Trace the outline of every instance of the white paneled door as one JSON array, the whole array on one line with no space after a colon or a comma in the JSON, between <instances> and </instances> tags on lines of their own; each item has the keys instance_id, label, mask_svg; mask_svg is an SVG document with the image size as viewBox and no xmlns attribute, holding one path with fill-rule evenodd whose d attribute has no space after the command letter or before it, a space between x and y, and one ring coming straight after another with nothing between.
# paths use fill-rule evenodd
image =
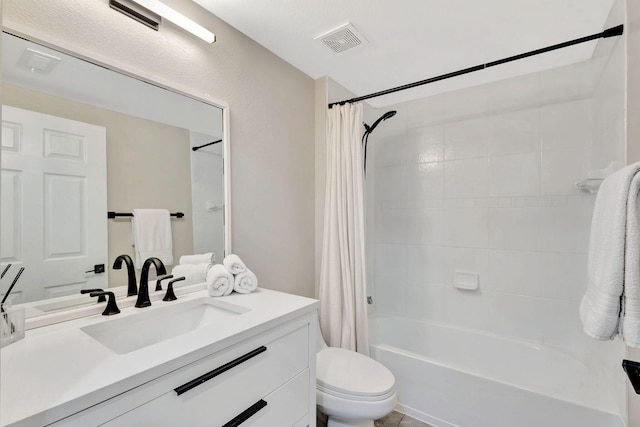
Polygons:
<instances>
[{"instance_id":1,"label":"white paneled door","mask_svg":"<svg viewBox=\"0 0 640 427\"><path fill-rule=\"evenodd\" d=\"M14 302L26 302L76 293L83 288L105 288L107 284L107 273L92 273L95 264L107 264L106 128L49 115L7 106L2 106L2 149L0 259L3 267L8 263L14 264L0 287L1 294L7 290L7 278L12 278L22 265L25 270L16 288Z\"/></svg>"}]
</instances>

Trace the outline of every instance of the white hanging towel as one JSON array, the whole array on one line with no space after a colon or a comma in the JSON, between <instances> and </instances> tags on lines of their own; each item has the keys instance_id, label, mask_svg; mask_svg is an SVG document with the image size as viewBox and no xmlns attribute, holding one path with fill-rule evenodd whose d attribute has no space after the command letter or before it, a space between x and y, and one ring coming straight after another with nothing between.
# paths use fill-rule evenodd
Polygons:
<instances>
[{"instance_id":1,"label":"white hanging towel","mask_svg":"<svg viewBox=\"0 0 640 427\"><path fill-rule=\"evenodd\" d=\"M234 276L234 282L233 291L240 293L245 294L253 292L258 286L258 281L256 276L251 270L245 269L247 270Z\"/></svg>"},{"instance_id":2,"label":"white hanging towel","mask_svg":"<svg viewBox=\"0 0 640 427\"><path fill-rule=\"evenodd\" d=\"M640 187L640 162L626 167L612 174L604 180L598 192L592 219L588 256L588 280L586 293L582 299L580 307L580 315L585 333L595 339L604 340L613 339L617 334L621 334L627 344L635 347L640 346L640 225L639 217L638 194Z\"/></svg>"},{"instance_id":3,"label":"white hanging towel","mask_svg":"<svg viewBox=\"0 0 640 427\"><path fill-rule=\"evenodd\" d=\"M133 209L133 216L132 223L135 252L135 258L136 268L140 269L147 258L152 257L157 257L166 265L173 264L171 223L169 210L164 209Z\"/></svg>"}]
</instances>

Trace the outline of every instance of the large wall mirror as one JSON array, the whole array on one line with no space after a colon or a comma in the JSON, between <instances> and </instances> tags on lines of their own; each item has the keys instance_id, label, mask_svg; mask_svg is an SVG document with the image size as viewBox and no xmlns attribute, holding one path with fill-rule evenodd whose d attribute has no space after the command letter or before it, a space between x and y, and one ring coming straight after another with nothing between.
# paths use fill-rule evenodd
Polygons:
<instances>
[{"instance_id":1,"label":"large wall mirror","mask_svg":"<svg viewBox=\"0 0 640 427\"><path fill-rule=\"evenodd\" d=\"M225 111L219 106L157 86L7 33L2 33L2 148L0 258L3 267L13 264L0 284L0 296L5 293L11 280L23 265L25 271L10 296L14 303L28 303L79 294L80 289L114 287L127 284L126 269L113 270L113 261L120 253L134 256L131 217L108 218L108 211L128 214L138 208L166 209L173 213L183 212L183 218L171 217L174 266L182 255L212 252L220 262L230 246L224 214L229 208L224 166L228 142L223 129ZM104 273L95 273L94 266L103 264L106 268ZM37 315L41 312L30 310L28 314Z\"/></svg>"}]
</instances>

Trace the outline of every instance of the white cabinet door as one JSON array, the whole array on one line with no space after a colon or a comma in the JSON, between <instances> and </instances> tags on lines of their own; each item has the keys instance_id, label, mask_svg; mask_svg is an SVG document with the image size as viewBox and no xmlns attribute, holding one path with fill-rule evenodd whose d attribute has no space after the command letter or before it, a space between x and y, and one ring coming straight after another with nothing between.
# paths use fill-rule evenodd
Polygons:
<instances>
[{"instance_id":1,"label":"white cabinet door","mask_svg":"<svg viewBox=\"0 0 640 427\"><path fill-rule=\"evenodd\" d=\"M12 107L2 106L2 131L1 224L0 261L26 267L21 282L19 297L15 302L26 302L76 293L82 288L106 288L107 274L85 273L96 264L107 264L106 128ZM14 266L11 271L18 272Z\"/></svg>"}]
</instances>

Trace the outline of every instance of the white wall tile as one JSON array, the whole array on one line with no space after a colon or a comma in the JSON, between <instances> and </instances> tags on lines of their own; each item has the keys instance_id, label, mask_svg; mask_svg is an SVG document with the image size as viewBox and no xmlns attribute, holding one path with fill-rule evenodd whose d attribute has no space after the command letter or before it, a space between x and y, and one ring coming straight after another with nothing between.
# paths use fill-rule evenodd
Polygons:
<instances>
[{"instance_id":1,"label":"white wall tile","mask_svg":"<svg viewBox=\"0 0 640 427\"><path fill-rule=\"evenodd\" d=\"M529 250L538 250L539 246L540 220L540 208L491 208L489 211L489 247L496 249Z\"/></svg>"},{"instance_id":2,"label":"white wall tile","mask_svg":"<svg viewBox=\"0 0 640 427\"><path fill-rule=\"evenodd\" d=\"M445 299L445 287L440 285L417 285L409 283L406 291L407 295L407 315L411 318L423 320L430 320L440 322L444 321L446 316Z\"/></svg>"},{"instance_id":3,"label":"white wall tile","mask_svg":"<svg viewBox=\"0 0 640 427\"><path fill-rule=\"evenodd\" d=\"M376 276L389 277L393 277L402 282L406 281L407 261L406 246L401 244L376 244L375 251L375 272Z\"/></svg>"},{"instance_id":4,"label":"white wall tile","mask_svg":"<svg viewBox=\"0 0 640 427\"><path fill-rule=\"evenodd\" d=\"M489 271L489 277L484 289L487 289L507 293L528 296L539 296L541 293L540 285L541 277L541 256L540 252L504 250L490 250L488 255Z\"/></svg>"},{"instance_id":5,"label":"white wall tile","mask_svg":"<svg viewBox=\"0 0 640 427\"><path fill-rule=\"evenodd\" d=\"M489 241L489 217L487 208L445 208L444 212L445 216L445 244L449 246L464 247L486 248Z\"/></svg>"},{"instance_id":6,"label":"white wall tile","mask_svg":"<svg viewBox=\"0 0 640 427\"><path fill-rule=\"evenodd\" d=\"M445 93L445 106L447 119L460 121L462 118L487 114L487 104L489 93L489 89L486 84L479 86L471 87L451 92Z\"/></svg>"},{"instance_id":7,"label":"white wall tile","mask_svg":"<svg viewBox=\"0 0 640 427\"><path fill-rule=\"evenodd\" d=\"M376 158L375 159L375 167L404 166L406 155L406 147L404 134L401 134L379 138L373 134L369 136L367 144L367 167L368 169L373 167L372 157ZM374 149L375 151L375 157L372 154Z\"/></svg>"},{"instance_id":8,"label":"white wall tile","mask_svg":"<svg viewBox=\"0 0 640 427\"><path fill-rule=\"evenodd\" d=\"M376 213L375 220L375 239L376 243L405 243L407 235L407 215L406 210L400 209L386 209L382 208Z\"/></svg>"},{"instance_id":9,"label":"white wall tile","mask_svg":"<svg viewBox=\"0 0 640 427\"><path fill-rule=\"evenodd\" d=\"M407 164L415 163L436 162L444 159L444 125L435 125L437 126L415 128L407 130L406 135L406 158Z\"/></svg>"},{"instance_id":10,"label":"white wall tile","mask_svg":"<svg viewBox=\"0 0 640 427\"><path fill-rule=\"evenodd\" d=\"M586 253L588 248L588 244L590 224L590 214L581 206L569 206L565 207L544 207L540 208L540 249L543 251L555 252Z\"/></svg>"},{"instance_id":11,"label":"white wall tile","mask_svg":"<svg viewBox=\"0 0 640 427\"><path fill-rule=\"evenodd\" d=\"M489 326L491 331L498 334L539 342L541 341L543 337L541 323L546 321L547 316L552 317L553 315L541 310L540 299L533 297L487 292L488 304L491 308L487 314Z\"/></svg>"},{"instance_id":12,"label":"white wall tile","mask_svg":"<svg viewBox=\"0 0 640 427\"><path fill-rule=\"evenodd\" d=\"M448 247L446 251L446 260L444 264L444 283L450 285L454 285L454 276L456 271L461 272L477 274L479 277L479 285L480 289L484 289L488 282L489 276L489 257L487 249Z\"/></svg>"},{"instance_id":13,"label":"white wall tile","mask_svg":"<svg viewBox=\"0 0 640 427\"><path fill-rule=\"evenodd\" d=\"M540 73L534 73L504 80L487 85L490 91L487 106L489 111L494 112L511 111L524 108L538 106L540 97Z\"/></svg>"},{"instance_id":14,"label":"white wall tile","mask_svg":"<svg viewBox=\"0 0 640 427\"><path fill-rule=\"evenodd\" d=\"M490 326L490 313L492 309L487 298L484 291L467 291L461 290L451 287L446 287L445 292L446 322L453 325L478 330L487 330Z\"/></svg>"},{"instance_id":15,"label":"white wall tile","mask_svg":"<svg viewBox=\"0 0 640 427\"><path fill-rule=\"evenodd\" d=\"M388 200L398 201L401 200L406 200L406 169L404 165L400 166L375 168L375 194L375 198L377 202ZM368 169L368 174L372 173L372 169Z\"/></svg>"},{"instance_id":16,"label":"white wall tile","mask_svg":"<svg viewBox=\"0 0 640 427\"><path fill-rule=\"evenodd\" d=\"M544 151L541 155L541 184L542 194L547 195L576 195L581 194L580 190L575 187L575 182L586 179L588 176L587 153L583 150L568 149L564 150Z\"/></svg>"},{"instance_id":17,"label":"white wall tile","mask_svg":"<svg viewBox=\"0 0 640 427\"><path fill-rule=\"evenodd\" d=\"M583 99L591 97L595 89L594 76L599 75L600 67L592 61L585 61L573 64L558 68L546 70L541 73L541 90L540 96L542 104L548 103L559 102L575 99Z\"/></svg>"},{"instance_id":18,"label":"white wall tile","mask_svg":"<svg viewBox=\"0 0 640 427\"><path fill-rule=\"evenodd\" d=\"M453 160L480 157L485 157L488 153L489 142L492 136L490 122L484 117L458 122L449 123L445 125L445 153L445 160Z\"/></svg>"},{"instance_id":19,"label":"white wall tile","mask_svg":"<svg viewBox=\"0 0 640 427\"><path fill-rule=\"evenodd\" d=\"M587 284L587 254L551 253L540 253L541 265L541 296L549 298L574 300L579 301L585 293Z\"/></svg>"},{"instance_id":20,"label":"white wall tile","mask_svg":"<svg viewBox=\"0 0 640 427\"><path fill-rule=\"evenodd\" d=\"M500 156L493 156L489 158L489 194L494 197L520 196L536 196L540 194L540 153L531 153Z\"/></svg>"},{"instance_id":21,"label":"white wall tile","mask_svg":"<svg viewBox=\"0 0 640 427\"><path fill-rule=\"evenodd\" d=\"M445 247L440 246L420 245L407 245L407 282L416 285L434 285L443 283L445 274L445 263L446 251Z\"/></svg>"},{"instance_id":22,"label":"white wall tile","mask_svg":"<svg viewBox=\"0 0 640 427\"><path fill-rule=\"evenodd\" d=\"M444 233L445 225L443 209L435 208L423 208L419 209L410 209L406 211L406 242L412 244L435 245L442 245L444 242Z\"/></svg>"},{"instance_id":23,"label":"white wall tile","mask_svg":"<svg viewBox=\"0 0 640 427\"><path fill-rule=\"evenodd\" d=\"M447 198L487 197L489 191L488 168L488 158L467 159L463 160L446 161L444 167L444 189Z\"/></svg>"},{"instance_id":24,"label":"white wall tile","mask_svg":"<svg viewBox=\"0 0 640 427\"><path fill-rule=\"evenodd\" d=\"M394 277L382 276L376 276L376 288L374 304L375 304L376 313L396 315L406 315L406 286L404 282Z\"/></svg>"},{"instance_id":25,"label":"white wall tile","mask_svg":"<svg viewBox=\"0 0 640 427\"><path fill-rule=\"evenodd\" d=\"M593 105L591 100L585 100L566 103L548 105L541 107L541 146L543 151L573 149L586 151L590 145L592 140L593 130L590 124L593 120Z\"/></svg>"},{"instance_id":26,"label":"white wall tile","mask_svg":"<svg viewBox=\"0 0 640 427\"><path fill-rule=\"evenodd\" d=\"M444 189L444 169L443 162L432 162L430 163L411 163L407 164L407 182L406 193L408 199L439 199L443 197Z\"/></svg>"},{"instance_id":27,"label":"white wall tile","mask_svg":"<svg viewBox=\"0 0 640 427\"><path fill-rule=\"evenodd\" d=\"M375 270L376 312L404 313L411 318L433 320L552 345L576 352L572 347L586 348L577 309L586 281L586 255L591 214L595 198L578 192L572 185L592 169L604 168L611 162L625 163L625 118L620 73L620 47L601 72L605 61L581 63L404 104L398 109L407 120L403 166L402 149L396 150L392 141L403 128L380 134L380 147L376 147L375 198L376 213L376 240L374 262ZM467 293L452 287L454 270L479 273L481 290ZM595 88L590 79L602 75L600 84Z\"/></svg>"},{"instance_id":28,"label":"white wall tile","mask_svg":"<svg viewBox=\"0 0 640 427\"><path fill-rule=\"evenodd\" d=\"M541 313L546 313L542 316L538 316L537 324L539 329L540 339L541 342L555 347L572 349L576 341L584 334L579 315L579 301L571 301L543 298L533 302Z\"/></svg>"},{"instance_id":29,"label":"white wall tile","mask_svg":"<svg viewBox=\"0 0 640 427\"><path fill-rule=\"evenodd\" d=\"M489 155L498 155L536 152L540 151L540 110L536 108L517 111L504 114L499 114L488 118L492 125L492 135L489 146Z\"/></svg>"}]
</instances>

